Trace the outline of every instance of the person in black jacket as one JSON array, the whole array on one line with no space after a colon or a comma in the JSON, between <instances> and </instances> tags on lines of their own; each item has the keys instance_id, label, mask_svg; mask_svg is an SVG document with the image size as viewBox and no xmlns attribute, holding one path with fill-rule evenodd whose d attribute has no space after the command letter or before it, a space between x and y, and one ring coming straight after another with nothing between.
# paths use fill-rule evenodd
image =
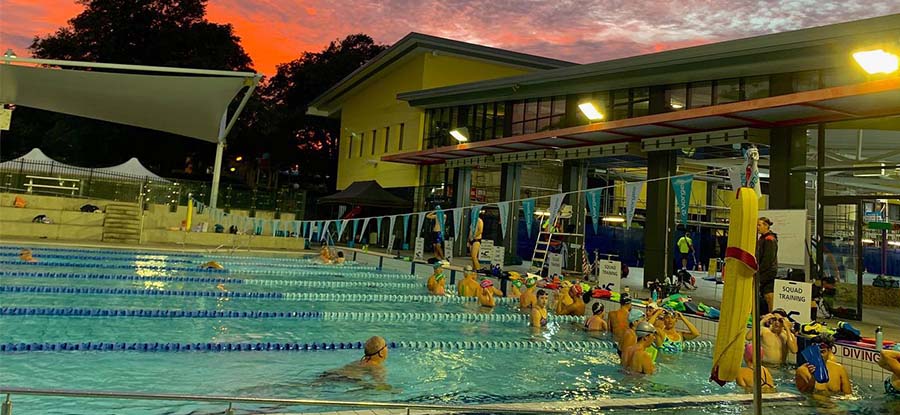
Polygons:
<instances>
[{"instance_id":1,"label":"person in black jacket","mask_svg":"<svg viewBox=\"0 0 900 415\"><path fill-rule=\"evenodd\" d=\"M756 254L758 265L757 277L759 282L760 292L764 295L769 311L773 310L774 294L774 285L777 274L778 264L777 254L778 248L778 242L777 235L769 229L774 223L768 218L764 217L760 217L757 224L757 229L759 236L757 243L757 250Z\"/></svg>"}]
</instances>

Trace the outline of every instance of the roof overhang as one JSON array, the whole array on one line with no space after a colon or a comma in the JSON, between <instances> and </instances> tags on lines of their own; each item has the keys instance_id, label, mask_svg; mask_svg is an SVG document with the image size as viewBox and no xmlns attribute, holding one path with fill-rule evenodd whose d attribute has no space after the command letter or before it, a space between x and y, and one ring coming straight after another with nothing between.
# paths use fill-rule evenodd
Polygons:
<instances>
[{"instance_id":1,"label":"roof overhang","mask_svg":"<svg viewBox=\"0 0 900 415\"><path fill-rule=\"evenodd\" d=\"M17 105L167 132L215 143L223 143L262 76L255 73L130 65L7 57L0 57L0 103ZM245 94L236 109L229 118L229 106L234 103L242 90Z\"/></svg>"},{"instance_id":2,"label":"roof overhang","mask_svg":"<svg viewBox=\"0 0 900 415\"><path fill-rule=\"evenodd\" d=\"M900 114L900 77L880 80L733 103L566 128L523 135L383 156L382 161L422 165L443 163L456 159L525 151L576 148L610 143L639 141L646 138L683 135L707 131L742 128L769 128Z\"/></svg>"}]
</instances>

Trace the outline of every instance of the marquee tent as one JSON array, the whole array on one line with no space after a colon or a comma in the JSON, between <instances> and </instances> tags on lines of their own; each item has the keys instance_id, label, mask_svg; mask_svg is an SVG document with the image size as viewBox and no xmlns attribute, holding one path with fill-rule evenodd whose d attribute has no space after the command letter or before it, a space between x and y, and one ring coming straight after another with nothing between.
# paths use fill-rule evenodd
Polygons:
<instances>
[{"instance_id":1,"label":"marquee tent","mask_svg":"<svg viewBox=\"0 0 900 415\"><path fill-rule=\"evenodd\" d=\"M221 170L221 163L227 136L262 76L256 73L84 62L23 58L5 55L0 58L0 103L17 105L168 132L217 144L215 167L209 206L215 207ZM229 107L244 91L241 100L234 111L229 111Z\"/></svg>"},{"instance_id":2,"label":"marquee tent","mask_svg":"<svg viewBox=\"0 0 900 415\"><path fill-rule=\"evenodd\" d=\"M96 178L102 178L107 177L113 179L129 178L138 179L148 179L159 182L169 182L148 169L136 158L132 158L121 164L114 166L102 168L87 168L74 166L59 162L51 158L37 148L34 148L26 154L15 159L0 163L0 170L13 171L23 171L48 174L57 173L78 176L88 176Z\"/></svg>"}]
</instances>

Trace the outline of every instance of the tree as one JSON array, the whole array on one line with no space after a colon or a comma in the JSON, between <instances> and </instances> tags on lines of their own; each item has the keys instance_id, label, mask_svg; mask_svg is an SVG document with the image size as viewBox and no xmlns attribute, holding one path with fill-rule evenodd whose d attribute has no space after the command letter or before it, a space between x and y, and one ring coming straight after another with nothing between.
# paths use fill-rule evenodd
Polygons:
<instances>
[{"instance_id":1,"label":"tree","mask_svg":"<svg viewBox=\"0 0 900 415\"><path fill-rule=\"evenodd\" d=\"M335 188L339 133L339 123L335 119L305 115L311 101L383 51L388 47L377 43L366 34L352 34L339 41L332 41L322 52L305 52L296 60L278 65L276 75L269 80L262 91L268 110L273 113L272 147L281 150L273 153L273 163L299 163L301 167L301 178L318 186L317 181L323 180L330 191Z\"/></svg>"},{"instance_id":2,"label":"tree","mask_svg":"<svg viewBox=\"0 0 900 415\"><path fill-rule=\"evenodd\" d=\"M30 49L35 57L42 58L113 63L245 71L252 70L252 61L242 47L231 25L211 23L205 19L207 0L79 0L85 9L69 21L68 25L45 37L35 37ZM138 155L157 171L167 176L173 169L182 168L185 155L196 154L211 163L213 148L211 144L167 133L27 108L19 107L14 114L12 130L4 133L4 158L28 151L31 147L41 147L48 155L68 163L87 166L114 165Z\"/></svg>"}]
</instances>

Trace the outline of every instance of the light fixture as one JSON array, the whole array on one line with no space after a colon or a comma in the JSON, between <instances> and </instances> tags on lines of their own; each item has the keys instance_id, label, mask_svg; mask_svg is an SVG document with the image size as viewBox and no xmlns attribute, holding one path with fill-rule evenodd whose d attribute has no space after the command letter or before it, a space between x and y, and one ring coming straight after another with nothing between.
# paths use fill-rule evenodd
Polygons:
<instances>
[{"instance_id":1,"label":"light fixture","mask_svg":"<svg viewBox=\"0 0 900 415\"><path fill-rule=\"evenodd\" d=\"M582 112L589 120L594 121L603 119L604 117L602 113L600 113L593 103L589 102L585 102L578 105L579 108Z\"/></svg>"},{"instance_id":2,"label":"light fixture","mask_svg":"<svg viewBox=\"0 0 900 415\"><path fill-rule=\"evenodd\" d=\"M235 167L231 167L229 170L232 172L235 172L236 170L236 168Z\"/></svg>"},{"instance_id":3,"label":"light fixture","mask_svg":"<svg viewBox=\"0 0 900 415\"><path fill-rule=\"evenodd\" d=\"M465 126L457 129L451 130L449 133L453 138L460 142L465 142L469 140L468 135L468 130Z\"/></svg>"},{"instance_id":4,"label":"light fixture","mask_svg":"<svg viewBox=\"0 0 900 415\"><path fill-rule=\"evenodd\" d=\"M685 108L684 107L684 105L680 102L674 99L670 101L669 107L676 110Z\"/></svg>"},{"instance_id":5,"label":"light fixture","mask_svg":"<svg viewBox=\"0 0 900 415\"><path fill-rule=\"evenodd\" d=\"M603 223L604 222L613 223L623 223L627 220L624 217L620 216L607 216L602 218Z\"/></svg>"},{"instance_id":6,"label":"light fixture","mask_svg":"<svg viewBox=\"0 0 900 415\"><path fill-rule=\"evenodd\" d=\"M237 156L235 159L235 161L240 162L244 159L243 158L242 156Z\"/></svg>"},{"instance_id":7,"label":"light fixture","mask_svg":"<svg viewBox=\"0 0 900 415\"><path fill-rule=\"evenodd\" d=\"M888 241L888 245L893 246L895 246L900 247L900 241Z\"/></svg>"},{"instance_id":8,"label":"light fixture","mask_svg":"<svg viewBox=\"0 0 900 415\"><path fill-rule=\"evenodd\" d=\"M889 74L898 70L898 56L880 49L864 51L857 52L852 55L855 61L869 74L879 74L877 73Z\"/></svg>"},{"instance_id":9,"label":"light fixture","mask_svg":"<svg viewBox=\"0 0 900 415\"><path fill-rule=\"evenodd\" d=\"M864 244L874 244L875 242L874 240L867 238L865 238L860 241Z\"/></svg>"},{"instance_id":10,"label":"light fixture","mask_svg":"<svg viewBox=\"0 0 900 415\"><path fill-rule=\"evenodd\" d=\"M854 170L853 175L855 177L881 177L886 175L885 163L870 163L868 164L856 164L852 166L858 170ZM872 172L868 172L870 167ZM865 168L865 170L861 169Z\"/></svg>"}]
</instances>

